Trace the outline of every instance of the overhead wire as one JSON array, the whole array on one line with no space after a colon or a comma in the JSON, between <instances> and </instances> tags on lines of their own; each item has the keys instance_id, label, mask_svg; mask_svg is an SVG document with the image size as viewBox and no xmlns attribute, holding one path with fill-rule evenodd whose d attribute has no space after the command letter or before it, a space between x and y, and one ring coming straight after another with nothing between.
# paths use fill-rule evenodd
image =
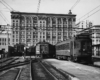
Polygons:
<instances>
[{"instance_id":1,"label":"overhead wire","mask_svg":"<svg viewBox=\"0 0 100 80\"><path fill-rule=\"evenodd\" d=\"M77 23L79 23L91 16L100 11L100 9L99 9L93 13L79 22ZM80 32L79 30L78 32Z\"/></svg>"},{"instance_id":2,"label":"overhead wire","mask_svg":"<svg viewBox=\"0 0 100 80\"><path fill-rule=\"evenodd\" d=\"M0 15L7 24L8 24L8 23L2 15L0 13Z\"/></svg>"},{"instance_id":3,"label":"overhead wire","mask_svg":"<svg viewBox=\"0 0 100 80\"><path fill-rule=\"evenodd\" d=\"M1 1L0 1L4 6L11 11L11 9L9 9L10 8L6 5Z\"/></svg>"},{"instance_id":4,"label":"overhead wire","mask_svg":"<svg viewBox=\"0 0 100 80\"><path fill-rule=\"evenodd\" d=\"M10 6L3 0L0 1L1 3L1 4L5 6L9 11L13 11L14 9ZM8 19L4 16L2 12L0 10L0 14L3 19L7 24L10 23Z\"/></svg>"},{"instance_id":5,"label":"overhead wire","mask_svg":"<svg viewBox=\"0 0 100 80\"><path fill-rule=\"evenodd\" d=\"M72 10L80 1L81 0L77 0L75 4L72 6L70 10Z\"/></svg>"},{"instance_id":6,"label":"overhead wire","mask_svg":"<svg viewBox=\"0 0 100 80\"><path fill-rule=\"evenodd\" d=\"M6 17L5 17L1 11L0 12L1 14L8 23L10 23Z\"/></svg>"},{"instance_id":7,"label":"overhead wire","mask_svg":"<svg viewBox=\"0 0 100 80\"><path fill-rule=\"evenodd\" d=\"M15 10L4 1L5 0L1 0L8 6L9 6L9 8L13 11Z\"/></svg>"},{"instance_id":8,"label":"overhead wire","mask_svg":"<svg viewBox=\"0 0 100 80\"><path fill-rule=\"evenodd\" d=\"M82 20L84 20L91 16L99 11L100 11L100 9L96 11L87 17Z\"/></svg>"},{"instance_id":9,"label":"overhead wire","mask_svg":"<svg viewBox=\"0 0 100 80\"><path fill-rule=\"evenodd\" d=\"M84 15L78 19L76 20L79 20L87 15L88 15L89 18L89 13L90 13L100 7L100 5L96 7Z\"/></svg>"}]
</instances>

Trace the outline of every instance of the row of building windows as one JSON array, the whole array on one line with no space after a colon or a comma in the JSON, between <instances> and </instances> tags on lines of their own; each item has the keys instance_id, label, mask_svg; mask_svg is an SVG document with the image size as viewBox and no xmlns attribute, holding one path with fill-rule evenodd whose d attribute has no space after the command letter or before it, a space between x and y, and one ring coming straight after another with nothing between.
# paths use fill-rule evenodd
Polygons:
<instances>
[{"instance_id":1,"label":"row of building windows","mask_svg":"<svg viewBox=\"0 0 100 80\"><path fill-rule=\"evenodd\" d=\"M2 42L2 44L0 41L0 45L7 45L7 44Z\"/></svg>"},{"instance_id":2,"label":"row of building windows","mask_svg":"<svg viewBox=\"0 0 100 80\"><path fill-rule=\"evenodd\" d=\"M41 26L43 27L40 26L35 29L36 30L47 30L45 31L51 30L51 31L55 29L55 31L58 30L67 30L71 29L72 25L68 25L70 26L68 28L67 25L64 25L63 28L60 24L59 26L53 25L52 27L50 26L45 27ZM30 27L20 27L22 28L16 27L18 28L13 28L13 31L18 33L20 31L26 31L26 30L31 32L31 30L32 32L34 28Z\"/></svg>"},{"instance_id":3,"label":"row of building windows","mask_svg":"<svg viewBox=\"0 0 100 80\"><path fill-rule=\"evenodd\" d=\"M6 42L7 44L7 39L5 38L0 38L0 45L7 45Z\"/></svg>"},{"instance_id":4,"label":"row of building windows","mask_svg":"<svg viewBox=\"0 0 100 80\"><path fill-rule=\"evenodd\" d=\"M13 26L20 26L18 25L25 26L25 25L28 26L33 26L34 23L24 22L23 20L20 24L18 20L13 20L12 25ZM56 21L52 21L52 25L58 25L59 26L63 25L67 25L67 21L61 22L57 21L56 23ZM47 23L49 22L45 23L47 22L44 20L39 20L38 23L39 25L37 26L44 26L45 27L47 25L45 24L50 25L48 24ZM72 24L72 21L71 21L69 22L68 23L68 24Z\"/></svg>"},{"instance_id":5,"label":"row of building windows","mask_svg":"<svg viewBox=\"0 0 100 80\"><path fill-rule=\"evenodd\" d=\"M100 40L92 40L92 45L96 44L100 44Z\"/></svg>"},{"instance_id":6,"label":"row of building windows","mask_svg":"<svg viewBox=\"0 0 100 80\"><path fill-rule=\"evenodd\" d=\"M72 33L66 33L68 32L61 33L63 32L60 32L56 33L52 33L52 36L56 36L56 34L59 36L64 35L62 36L67 36L67 34L72 35ZM32 35L28 35L25 37L24 33L22 36L22 33L19 37L19 35L13 35L13 38L20 38L18 37L23 38L31 38ZM46 33L46 35L44 31L44 33L40 32L40 36L44 36L48 35L46 36L51 36L51 33L49 32ZM35 36L37 36L37 34L33 34L33 38Z\"/></svg>"},{"instance_id":7,"label":"row of building windows","mask_svg":"<svg viewBox=\"0 0 100 80\"><path fill-rule=\"evenodd\" d=\"M0 43L1 41L6 42L6 38L0 38Z\"/></svg>"},{"instance_id":8,"label":"row of building windows","mask_svg":"<svg viewBox=\"0 0 100 80\"><path fill-rule=\"evenodd\" d=\"M52 27L70 27L66 24L62 24L64 25L60 24L53 24L52 23ZM22 25L24 30L26 28L30 28L34 27L34 23L32 26L32 24L28 24L25 26L26 25ZM14 28L15 29L17 30L22 28L19 28L19 23L18 25L18 23L13 23L13 25L12 25ZM43 24L40 24L36 27L48 27L46 26L51 27L50 25ZM18 28L15 28L16 27L14 26L18 27ZM71 25L73 24L71 23L70 23Z\"/></svg>"},{"instance_id":9,"label":"row of building windows","mask_svg":"<svg viewBox=\"0 0 100 80\"><path fill-rule=\"evenodd\" d=\"M33 32L33 34L38 34L38 33L42 34L43 33L43 34L48 33L46 34L51 33L64 33L68 32L71 33L68 31L62 31L60 30L59 32L53 31L47 32L49 31L44 32ZM28 32L22 31L21 30L20 34L26 35L25 34L31 35L32 32ZM13 31L13 34L17 34L20 32L17 31Z\"/></svg>"}]
</instances>

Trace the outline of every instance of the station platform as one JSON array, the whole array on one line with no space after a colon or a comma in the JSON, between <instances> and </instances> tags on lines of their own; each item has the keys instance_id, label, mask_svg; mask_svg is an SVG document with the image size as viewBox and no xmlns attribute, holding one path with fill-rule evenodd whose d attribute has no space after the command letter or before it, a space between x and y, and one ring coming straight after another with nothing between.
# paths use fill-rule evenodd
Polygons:
<instances>
[{"instance_id":1,"label":"station platform","mask_svg":"<svg viewBox=\"0 0 100 80\"><path fill-rule=\"evenodd\" d=\"M100 68L96 68L91 66L81 64L72 62L70 61L62 60L50 59L46 59L42 61L48 63L51 65L55 67L59 70L65 71L65 72L73 75L79 79L80 80L100 80Z\"/></svg>"}]
</instances>

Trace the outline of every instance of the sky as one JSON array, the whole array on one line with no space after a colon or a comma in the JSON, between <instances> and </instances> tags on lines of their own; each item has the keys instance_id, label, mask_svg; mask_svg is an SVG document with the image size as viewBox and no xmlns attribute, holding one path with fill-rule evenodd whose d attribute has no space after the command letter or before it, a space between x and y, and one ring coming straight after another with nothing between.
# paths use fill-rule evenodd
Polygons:
<instances>
[{"instance_id":1,"label":"sky","mask_svg":"<svg viewBox=\"0 0 100 80\"><path fill-rule=\"evenodd\" d=\"M69 11L76 2L79 1L78 4L71 10L73 14L76 14L76 23L83 20L88 20L90 21L93 22L93 25L100 25L100 0L41 0L41 3L40 3L39 13L55 13L55 14L68 14ZM5 1L10 7L13 8L13 10L15 10L15 11L20 11L20 12L31 12L34 13L35 12L35 13L37 12L37 8L38 8L38 2L39 2L39 0L0 0L0 25L6 25L6 24L11 24L11 14L10 13L11 10L8 9L7 7L6 7L2 3L5 3L3 1ZM2 18L1 15L3 14L5 16L5 19ZM92 9L93 11L90 14L89 12L91 11ZM93 10L94 8L96 8L95 10ZM95 7L99 6L98 8ZM98 11L97 13L96 11ZM89 14L87 14L88 12ZM82 17L83 15L84 17ZM5 20L5 19L7 19ZM6 5L6 4L5 4ZM99 10L99 11L98 11ZM95 13L95 14L94 13ZM86 14L87 14L87 15ZM84 15L85 15L85 16ZM90 17L89 16L90 16ZM82 17L82 18L81 17ZM7 20L7 21L6 21ZM6 22L5 21L6 21Z\"/></svg>"}]
</instances>

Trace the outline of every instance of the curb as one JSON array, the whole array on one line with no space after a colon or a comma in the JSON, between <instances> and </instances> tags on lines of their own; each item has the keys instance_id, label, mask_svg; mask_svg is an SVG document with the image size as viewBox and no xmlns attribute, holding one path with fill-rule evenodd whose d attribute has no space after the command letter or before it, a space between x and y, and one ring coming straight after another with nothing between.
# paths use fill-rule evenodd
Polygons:
<instances>
[{"instance_id":1,"label":"curb","mask_svg":"<svg viewBox=\"0 0 100 80\"><path fill-rule=\"evenodd\" d=\"M69 80L81 80L79 79L75 76L74 75L67 72L61 69L58 70L64 74L69 77Z\"/></svg>"}]
</instances>

